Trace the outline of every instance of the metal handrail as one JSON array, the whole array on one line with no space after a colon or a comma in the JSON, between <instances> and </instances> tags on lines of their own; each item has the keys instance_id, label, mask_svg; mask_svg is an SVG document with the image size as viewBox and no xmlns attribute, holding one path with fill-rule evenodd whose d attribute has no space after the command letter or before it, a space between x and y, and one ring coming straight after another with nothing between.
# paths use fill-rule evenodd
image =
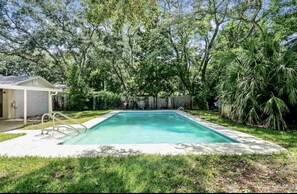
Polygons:
<instances>
[{"instance_id":1,"label":"metal handrail","mask_svg":"<svg viewBox=\"0 0 297 194\"><path fill-rule=\"evenodd\" d=\"M176 110L183 111L184 111L184 107L180 107Z\"/></svg>"},{"instance_id":2,"label":"metal handrail","mask_svg":"<svg viewBox=\"0 0 297 194\"><path fill-rule=\"evenodd\" d=\"M77 124L81 126L85 129L85 133L87 131L87 127L78 121L67 116L68 115L63 114L60 112L55 112L53 115L54 119L59 119L55 116L58 115L59 115Z\"/></svg>"},{"instance_id":3,"label":"metal handrail","mask_svg":"<svg viewBox=\"0 0 297 194\"><path fill-rule=\"evenodd\" d=\"M72 126L63 120L60 119L56 117L56 115L60 115L65 118L76 123L77 124L81 125L85 130L85 132L87 131L87 127L79 122L59 112L55 112L54 114L47 113L42 116L41 126L42 130L41 129L41 134L43 134L45 130L44 127L44 119L46 116L51 119L53 123L52 128L53 131L57 131L60 132L58 126L58 130L55 130L55 125L56 127L55 121L57 121L64 124L64 127L71 129L75 131L79 134L81 131L78 129ZM49 131L50 130L47 130L47 135Z\"/></svg>"},{"instance_id":4,"label":"metal handrail","mask_svg":"<svg viewBox=\"0 0 297 194\"><path fill-rule=\"evenodd\" d=\"M41 134L43 134L44 128L44 117L47 116L52 119L53 119L53 116L51 114L47 113L43 115L42 118L41 125L42 131L41 129ZM54 129L54 124L53 126L53 131ZM48 133L48 132L47 131L47 133Z\"/></svg>"},{"instance_id":5,"label":"metal handrail","mask_svg":"<svg viewBox=\"0 0 297 194\"><path fill-rule=\"evenodd\" d=\"M72 126L63 120L59 119L54 116L53 117L53 126L55 126L55 120L56 120L62 123L68 127L79 133L81 132L76 128Z\"/></svg>"}]
</instances>

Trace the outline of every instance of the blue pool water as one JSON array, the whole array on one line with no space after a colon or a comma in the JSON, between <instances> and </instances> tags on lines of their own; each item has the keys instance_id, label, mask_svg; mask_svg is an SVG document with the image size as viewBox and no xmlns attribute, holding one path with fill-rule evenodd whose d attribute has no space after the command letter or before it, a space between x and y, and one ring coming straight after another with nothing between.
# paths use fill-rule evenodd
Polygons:
<instances>
[{"instance_id":1,"label":"blue pool water","mask_svg":"<svg viewBox=\"0 0 297 194\"><path fill-rule=\"evenodd\" d=\"M64 142L64 144L79 145L108 144L147 144L170 143L227 143L236 142L236 141L226 136L220 134L181 115L174 112L155 112L143 111L141 112L121 112L100 123L87 131L87 132Z\"/></svg>"}]
</instances>

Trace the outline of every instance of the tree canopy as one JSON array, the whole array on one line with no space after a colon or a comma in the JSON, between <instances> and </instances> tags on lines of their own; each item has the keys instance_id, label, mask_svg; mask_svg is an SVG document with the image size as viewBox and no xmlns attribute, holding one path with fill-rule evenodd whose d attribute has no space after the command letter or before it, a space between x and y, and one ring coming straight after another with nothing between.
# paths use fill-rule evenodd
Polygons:
<instances>
[{"instance_id":1,"label":"tree canopy","mask_svg":"<svg viewBox=\"0 0 297 194\"><path fill-rule=\"evenodd\" d=\"M53 83L68 84L70 92L81 91L87 96L88 91L107 91L125 95L140 95L165 96L187 94L195 96L201 107L207 108L206 102L217 97L222 103L232 104L231 118L235 121L255 125L260 125L284 130L287 126L286 122L296 113L297 95L297 66L296 61L297 43L297 0L130 0L72 0L48 0L44 1L32 0L5 0L0 2L0 73L11 75L41 75ZM83 95L70 95L75 98Z\"/></svg>"}]
</instances>

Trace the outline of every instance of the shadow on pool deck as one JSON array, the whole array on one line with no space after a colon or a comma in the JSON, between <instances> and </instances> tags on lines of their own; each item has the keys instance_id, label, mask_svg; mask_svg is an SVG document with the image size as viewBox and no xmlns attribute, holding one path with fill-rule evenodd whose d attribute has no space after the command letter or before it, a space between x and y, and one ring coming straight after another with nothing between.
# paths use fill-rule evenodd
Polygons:
<instances>
[{"instance_id":1,"label":"shadow on pool deck","mask_svg":"<svg viewBox=\"0 0 297 194\"><path fill-rule=\"evenodd\" d=\"M18 129L24 126L24 121L19 119L17 120L0 120L0 133L3 132L12 131L10 130ZM31 121L27 121L30 123L31 123ZM32 122L33 124L33 121Z\"/></svg>"}]
</instances>

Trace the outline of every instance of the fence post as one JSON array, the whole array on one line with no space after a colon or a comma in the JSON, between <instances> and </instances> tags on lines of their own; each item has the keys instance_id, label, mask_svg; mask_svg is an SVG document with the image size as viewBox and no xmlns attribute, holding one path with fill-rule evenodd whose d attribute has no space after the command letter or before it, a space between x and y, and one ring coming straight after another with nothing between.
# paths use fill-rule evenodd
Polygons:
<instances>
[{"instance_id":1,"label":"fence post","mask_svg":"<svg viewBox=\"0 0 297 194\"><path fill-rule=\"evenodd\" d=\"M67 96L66 94L62 95L64 96L64 110L68 109L67 108L67 99L68 101Z\"/></svg>"}]
</instances>

